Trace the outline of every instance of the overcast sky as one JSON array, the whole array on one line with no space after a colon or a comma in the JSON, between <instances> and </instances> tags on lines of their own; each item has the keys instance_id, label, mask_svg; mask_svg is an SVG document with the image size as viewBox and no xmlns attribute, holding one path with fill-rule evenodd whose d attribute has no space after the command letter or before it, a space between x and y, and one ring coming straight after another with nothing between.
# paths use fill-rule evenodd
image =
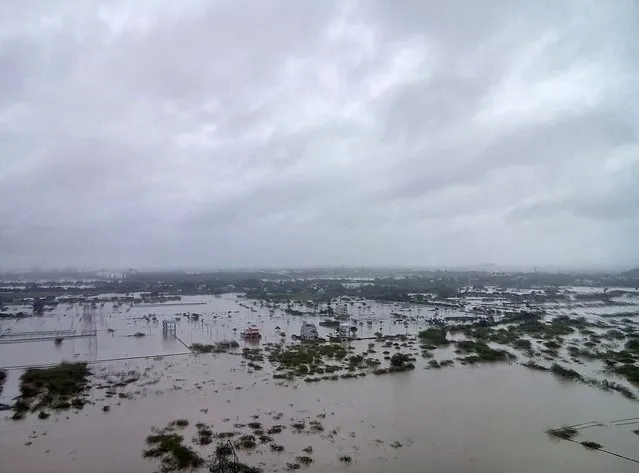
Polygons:
<instances>
[{"instance_id":1,"label":"overcast sky","mask_svg":"<svg viewBox=\"0 0 639 473\"><path fill-rule=\"evenodd\" d=\"M43 1L19 0L0 3L0 267L164 267L207 268L360 265L450 266L489 263L520 266L591 267L639 265L639 4L632 0L598 1L471 1L384 0L358 1L249 0Z\"/></svg>"}]
</instances>

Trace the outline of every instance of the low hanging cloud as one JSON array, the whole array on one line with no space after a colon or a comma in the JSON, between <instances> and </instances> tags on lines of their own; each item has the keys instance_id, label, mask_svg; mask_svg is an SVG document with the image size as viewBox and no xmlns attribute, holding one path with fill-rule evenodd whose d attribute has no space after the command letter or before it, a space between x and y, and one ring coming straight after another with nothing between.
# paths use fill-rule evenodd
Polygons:
<instances>
[{"instance_id":1,"label":"low hanging cloud","mask_svg":"<svg viewBox=\"0 0 639 473\"><path fill-rule=\"evenodd\" d=\"M553 1L531 2L340 1L298 2L279 0L117 2L9 1L0 10L0 268L45 267L165 267L204 268L363 265L458 266L486 263L524 267L628 267L639 264L639 101L635 92L639 79L639 7L630 3Z\"/></svg>"}]
</instances>

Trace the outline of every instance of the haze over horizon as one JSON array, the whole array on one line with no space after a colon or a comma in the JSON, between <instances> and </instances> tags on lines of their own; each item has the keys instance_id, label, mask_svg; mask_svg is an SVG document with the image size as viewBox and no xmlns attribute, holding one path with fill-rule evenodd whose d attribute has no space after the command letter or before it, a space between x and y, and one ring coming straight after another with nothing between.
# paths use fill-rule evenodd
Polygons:
<instances>
[{"instance_id":1,"label":"haze over horizon","mask_svg":"<svg viewBox=\"0 0 639 473\"><path fill-rule=\"evenodd\" d=\"M59 267L132 268L441 267L465 267L486 264L511 267L628 268L639 266L639 9L636 2L519 1L454 2L377 0L304 2L266 0L154 2L54 0L7 2L0 7L0 268Z\"/></svg>"}]
</instances>

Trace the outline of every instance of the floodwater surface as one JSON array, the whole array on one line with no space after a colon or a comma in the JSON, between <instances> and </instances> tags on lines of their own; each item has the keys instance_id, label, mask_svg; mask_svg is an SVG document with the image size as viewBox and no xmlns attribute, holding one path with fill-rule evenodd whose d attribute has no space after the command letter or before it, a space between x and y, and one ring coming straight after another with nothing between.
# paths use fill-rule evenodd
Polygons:
<instances>
[{"instance_id":1,"label":"floodwater surface","mask_svg":"<svg viewBox=\"0 0 639 473\"><path fill-rule=\"evenodd\" d=\"M272 440L286 449L281 453L273 453L267 444L239 454L242 461L269 471L283 471L311 445L313 463L301 469L316 473L332 470L359 472L467 472L506 473L639 471L639 464L599 451L589 451L578 443L548 437L547 428L584 424L575 440L600 442L607 450L636 459L639 443L639 424L621 420L639 418L639 403L615 393L568 381L512 363L430 369L419 357L419 349L408 345L400 350L418 357L415 371L311 383L275 380L269 361L260 362L264 370L253 370L241 356L242 349L223 354L182 354L192 342L210 343L225 339L239 339L239 332L249 324L256 324L263 333L262 343L286 341L299 332L302 319L276 311L239 306L252 304L229 295L219 298L196 298L206 304L190 306L134 307L128 311L96 310L97 349L86 339L65 340L58 348L51 341L0 345L2 366L55 363L62 360L94 360L91 400L82 410L58 412L43 421L33 414L21 421L11 421L9 412L0 422L0 472L157 472L159 463L142 457L146 435L176 419L189 419L190 425L182 432L186 443L191 444L197 422L207 423L215 433L233 431L251 433L245 425L254 420L267 428L278 424L286 428ZM375 318L373 324L357 325L362 338L376 333L413 333L424 325L418 314L428 315L428 308L408 311L415 320L397 324L387 316L395 308L383 305L364 308L362 318ZM52 326L59 330L81 322L73 310L61 306L43 318L20 321L20 331ZM182 317L178 325L178 340L162 338L160 321L185 311L203 314L197 322ZM120 390L122 396L107 397L97 386L109 379L116 379L135 372L137 380ZM20 369L10 369L3 399L16 392ZM378 355L385 349L380 342L366 340L347 342L357 354L374 342ZM296 432L291 423L319 421L323 430ZM202 447L193 445L206 457L213 455L215 443ZM141 317L156 313L157 323ZM347 464L338 459L346 454L353 460ZM320 335L328 335L329 329L320 328ZM131 337L137 332L145 333L144 337Z\"/></svg>"}]
</instances>

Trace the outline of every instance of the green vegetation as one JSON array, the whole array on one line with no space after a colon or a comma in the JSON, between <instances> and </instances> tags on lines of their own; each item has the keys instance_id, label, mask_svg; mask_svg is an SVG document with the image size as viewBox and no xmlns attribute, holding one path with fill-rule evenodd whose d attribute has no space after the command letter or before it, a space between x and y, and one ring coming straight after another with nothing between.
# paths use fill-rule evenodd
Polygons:
<instances>
[{"instance_id":1,"label":"green vegetation","mask_svg":"<svg viewBox=\"0 0 639 473\"><path fill-rule=\"evenodd\" d=\"M311 457L307 456L297 456L296 458L296 462L303 465L310 465L312 462L313 464L313 459Z\"/></svg>"},{"instance_id":2,"label":"green vegetation","mask_svg":"<svg viewBox=\"0 0 639 473\"><path fill-rule=\"evenodd\" d=\"M255 436L249 434L245 434L240 437L234 444L236 448L246 450L254 449L257 445L256 441Z\"/></svg>"},{"instance_id":3,"label":"green vegetation","mask_svg":"<svg viewBox=\"0 0 639 473\"><path fill-rule=\"evenodd\" d=\"M620 375L625 376L627 380L633 383L639 383L639 366L632 364L626 364L616 367L611 370Z\"/></svg>"},{"instance_id":4,"label":"green vegetation","mask_svg":"<svg viewBox=\"0 0 639 473\"><path fill-rule=\"evenodd\" d=\"M513 343L513 347L524 350L531 350L532 348L532 344L529 340L521 338L516 340Z\"/></svg>"},{"instance_id":5,"label":"green vegetation","mask_svg":"<svg viewBox=\"0 0 639 473\"><path fill-rule=\"evenodd\" d=\"M242 352L242 357L252 362L260 362L264 361L264 357L261 349L259 348L244 348Z\"/></svg>"},{"instance_id":6,"label":"green vegetation","mask_svg":"<svg viewBox=\"0 0 639 473\"><path fill-rule=\"evenodd\" d=\"M582 441L581 444L582 445L586 448L592 450L598 450L602 448L602 445L597 443L593 441Z\"/></svg>"},{"instance_id":7,"label":"green vegetation","mask_svg":"<svg viewBox=\"0 0 639 473\"><path fill-rule=\"evenodd\" d=\"M563 426L556 429L549 429L545 432L551 436L563 439L570 440L574 438L578 433L578 431L572 427L568 426Z\"/></svg>"},{"instance_id":8,"label":"green vegetation","mask_svg":"<svg viewBox=\"0 0 639 473\"><path fill-rule=\"evenodd\" d=\"M485 343L468 340L456 341L457 353L465 353L470 355L460 358L461 363L467 363L472 364L482 362L500 362L512 360L516 357L507 351L494 349L490 347Z\"/></svg>"},{"instance_id":9,"label":"green vegetation","mask_svg":"<svg viewBox=\"0 0 639 473\"><path fill-rule=\"evenodd\" d=\"M215 345L207 344L193 343L190 347L191 351L195 353L211 353L215 351L216 349Z\"/></svg>"},{"instance_id":10,"label":"green vegetation","mask_svg":"<svg viewBox=\"0 0 639 473\"><path fill-rule=\"evenodd\" d=\"M522 366L526 367L530 369L541 371L549 371L549 369L532 361L528 361L530 362L522 363Z\"/></svg>"},{"instance_id":11,"label":"green vegetation","mask_svg":"<svg viewBox=\"0 0 639 473\"><path fill-rule=\"evenodd\" d=\"M339 365L327 364L330 359L341 363L347 357L348 352L342 345L336 344L329 343L325 344L303 344L291 345L284 348L278 345L272 349L269 357L269 361L276 366L276 371L279 372L274 375L274 379L292 379L297 376L305 376L315 374L329 374L354 365L351 363L361 362L363 358L351 358L346 366Z\"/></svg>"},{"instance_id":12,"label":"green vegetation","mask_svg":"<svg viewBox=\"0 0 639 473\"><path fill-rule=\"evenodd\" d=\"M162 433L147 436L146 442L151 447L143 451L144 458L161 458L161 468L163 472L170 472L187 469L196 469L202 465L204 461L194 450L187 446L183 445L183 436L173 433L160 432Z\"/></svg>"},{"instance_id":13,"label":"green vegetation","mask_svg":"<svg viewBox=\"0 0 639 473\"><path fill-rule=\"evenodd\" d=\"M396 353L390 358L390 363L391 367L402 368L406 366L412 364L409 362L414 362L415 359L406 354L400 353Z\"/></svg>"},{"instance_id":14,"label":"green vegetation","mask_svg":"<svg viewBox=\"0 0 639 473\"><path fill-rule=\"evenodd\" d=\"M373 373L375 375L379 375L395 373L403 372L413 370L415 367L413 363L405 363L398 366L391 365L387 368L379 368L374 370Z\"/></svg>"},{"instance_id":15,"label":"green vegetation","mask_svg":"<svg viewBox=\"0 0 639 473\"><path fill-rule=\"evenodd\" d=\"M550 372L562 378L581 381L584 377L576 371L562 366L556 363L555 363L550 367Z\"/></svg>"},{"instance_id":16,"label":"green vegetation","mask_svg":"<svg viewBox=\"0 0 639 473\"><path fill-rule=\"evenodd\" d=\"M447 332L445 328L435 328L433 327L419 332L418 335L419 340L423 343L422 348L427 349L433 349L439 347L448 345L450 343L447 339Z\"/></svg>"},{"instance_id":17,"label":"green vegetation","mask_svg":"<svg viewBox=\"0 0 639 473\"><path fill-rule=\"evenodd\" d=\"M21 419L30 408L34 411L41 409L48 408L58 409L81 408L85 402L79 398L88 388L88 379L91 374L86 363L74 363L65 362L49 368L31 368L25 371L21 378L20 387L21 395L19 400L14 406L14 419Z\"/></svg>"},{"instance_id":18,"label":"green vegetation","mask_svg":"<svg viewBox=\"0 0 639 473\"><path fill-rule=\"evenodd\" d=\"M178 419L174 421L173 421L168 425L171 427L176 427L180 429L184 429L185 428L189 425L189 421L186 419Z\"/></svg>"},{"instance_id":19,"label":"green vegetation","mask_svg":"<svg viewBox=\"0 0 639 473\"><path fill-rule=\"evenodd\" d=\"M224 341L214 344L209 344L193 343L190 347L191 351L196 354L215 353L226 353L230 349L239 347L239 343L236 341Z\"/></svg>"},{"instance_id":20,"label":"green vegetation","mask_svg":"<svg viewBox=\"0 0 639 473\"><path fill-rule=\"evenodd\" d=\"M311 420L309 424L310 426L310 431L315 433L322 432L325 430L323 424L319 421L315 420Z\"/></svg>"},{"instance_id":21,"label":"green vegetation","mask_svg":"<svg viewBox=\"0 0 639 473\"><path fill-rule=\"evenodd\" d=\"M299 432L303 431L306 427L306 425L305 421L296 421L291 424L291 428L298 432Z\"/></svg>"}]
</instances>

